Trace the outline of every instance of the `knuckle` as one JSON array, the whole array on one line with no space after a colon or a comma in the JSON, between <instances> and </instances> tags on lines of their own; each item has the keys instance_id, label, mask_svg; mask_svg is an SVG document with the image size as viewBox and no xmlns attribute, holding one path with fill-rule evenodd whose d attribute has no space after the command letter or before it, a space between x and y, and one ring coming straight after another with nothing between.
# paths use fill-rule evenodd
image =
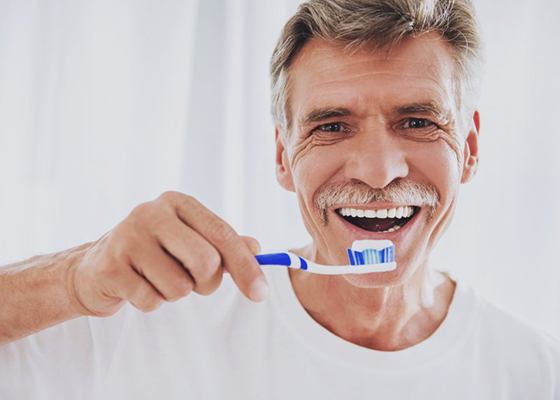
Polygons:
<instances>
[{"instance_id":1,"label":"knuckle","mask_svg":"<svg viewBox=\"0 0 560 400\"><path fill-rule=\"evenodd\" d=\"M186 194L181 194L177 198L175 202L175 208L181 211L186 212L198 218L201 214L204 207L194 196Z\"/></svg>"},{"instance_id":2,"label":"knuckle","mask_svg":"<svg viewBox=\"0 0 560 400\"><path fill-rule=\"evenodd\" d=\"M143 311L147 312L152 311L156 309L161 305L162 301L160 298L143 286L139 286L135 292L131 301L135 307Z\"/></svg>"},{"instance_id":3,"label":"knuckle","mask_svg":"<svg viewBox=\"0 0 560 400\"><path fill-rule=\"evenodd\" d=\"M141 283L139 284L135 282L135 286L134 286L131 294L131 298L136 301L141 303L154 300L156 299L155 293L151 289L147 283Z\"/></svg>"},{"instance_id":4,"label":"knuckle","mask_svg":"<svg viewBox=\"0 0 560 400\"><path fill-rule=\"evenodd\" d=\"M155 310L160 307L162 301L158 300L144 300L137 306L135 306L141 310L141 311L146 312L150 312Z\"/></svg>"},{"instance_id":5,"label":"knuckle","mask_svg":"<svg viewBox=\"0 0 560 400\"><path fill-rule=\"evenodd\" d=\"M129 215L128 219L132 219L135 220L139 219L141 220L151 215L153 209L153 205L149 202L145 202L140 204L133 208L133 209Z\"/></svg>"},{"instance_id":6,"label":"knuckle","mask_svg":"<svg viewBox=\"0 0 560 400\"><path fill-rule=\"evenodd\" d=\"M222 262L220 254L212 247L205 252L202 258L202 265L203 269L210 271L213 273L219 268Z\"/></svg>"},{"instance_id":7,"label":"knuckle","mask_svg":"<svg viewBox=\"0 0 560 400\"><path fill-rule=\"evenodd\" d=\"M221 258L218 252L212 248L212 250L207 251L202 254L197 258L200 260L196 266L193 266L196 271L194 271L198 279L204 281L211 280L216 273L219 269L221 264Z\"/></svg>"},{"instance_id":8,"label":"knuckle","mask_svg":"<svg viewBox=\"0 0 560 400\"><path fill-rule=\"evenodd\" d=\"M170 190L162 193L158 198L158 199L163 201L166 202L172 202L176 200L179 197L180 193L175 191Z\"/></svg>"},{"instance_id":9,"label":"knuckle","mask_svg":"<svg viewBox=\"0 0 560 400\"><path fill-rule=\"evenodd\" d=\"M197 199L193 196L188 194L180 193L179 194L179 201L185 204L190 205L196 204L200 204Z\"/></svg>"},{"instance_id":10,"label":"knuckle","mask_svg":"<svg viewBox=\"0 0 560 400\"><path fill-rule=\"evenodd\" d=\"M171 191L166 191L159 196L157 200L161 201L167 204L179 205L183 205L189 206L195 203L196 199L193 196L176 191L169 190Z\"/></svg>"},{"instance_id":11,"label":"knuckle","mask_svg":"<svg viewBox=\"0 0 560 400\"><path fill-rule=\"evenodd\" d=\"M196 293L201 294L199 295L207 296L215 292L220 286L223 279L223 275L220 271L214 275L211 280L208 281L201 285L197 285L195 289Z\"/></svg>"},{"instance_id":12,"label":"knuckle","mask_svg":"<svg viewBox=\"0 0 560 400\"><path fill-rule=\"evenodd\" d=\"M179 279L174 285L170 292L166 297L166 301L175 301L185 297L190 294L193 289L193 284L190 280L186 279Z\"/></svg>"},{"instance_id":13,"label":"knuckle","mask_svg":"<svg viewBox=\"0 0 560 400\"><path fill-rule=\"evenodd\" d=\"M149 203L144 203L136 207L131 213L128 219L125 221L124 226L128 232L140 232L144 229L150 230L162 224L169 216L169 211L172 210L168 207L162 207L162 205L154 202L147 202Z\"/></svg>"}]
</instances>

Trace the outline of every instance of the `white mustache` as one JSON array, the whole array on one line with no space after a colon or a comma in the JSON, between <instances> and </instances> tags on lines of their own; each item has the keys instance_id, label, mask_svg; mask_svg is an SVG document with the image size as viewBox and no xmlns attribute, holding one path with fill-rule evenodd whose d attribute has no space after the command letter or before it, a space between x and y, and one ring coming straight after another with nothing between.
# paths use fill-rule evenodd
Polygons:
<instances>
[{"instance_id":1,"label":"white mustache","mask_svg":"<svg viewBox=\"0 0 560 400\"><path fill-rule=\"evenodd\" d=\"M382 189L375 189L364 183L360 182L330 183L319 189L315 196L315 205L320 212L325 226L328 222L327 209L340 204L366 205L373 202L387 202L405 205L412 205L428 207L428 217L431 218L439 201L439 195L435 187L429 185L419 184L408 180L396 179Z\"/></svg>"}]
</instances>

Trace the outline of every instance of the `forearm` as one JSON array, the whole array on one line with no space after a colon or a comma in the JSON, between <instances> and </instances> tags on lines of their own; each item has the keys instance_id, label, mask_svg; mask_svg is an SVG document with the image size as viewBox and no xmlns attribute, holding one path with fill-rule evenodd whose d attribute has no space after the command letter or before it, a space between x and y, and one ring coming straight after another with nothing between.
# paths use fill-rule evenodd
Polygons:
<instances>
[{"instance_id":1,"label":"forearm","mask_svg":"<svg viewBox=\"0 0 560 400\"><path fill-rule=\"evenodd\" d=\"M46 255L37 256L27 260L0 268L0 346L64 321L78 317L83 314L83 309L72 292L71 269L83 254L87 245L83 245L63 252Z\"/></svg>"}]
</instances>

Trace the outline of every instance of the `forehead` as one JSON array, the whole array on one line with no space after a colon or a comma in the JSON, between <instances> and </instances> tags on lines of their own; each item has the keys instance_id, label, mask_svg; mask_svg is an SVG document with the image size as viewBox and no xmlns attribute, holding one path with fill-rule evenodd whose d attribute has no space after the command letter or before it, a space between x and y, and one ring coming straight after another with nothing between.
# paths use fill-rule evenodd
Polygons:
<instances>
[{"instance_id":1,"label":"forehead","mask_svg":"<svg viewBox=\"0 0 560 400\"><path fill-rule=\"evenodd\" d=\"M432 102L438 104L443 108L452 109L454 105L454 62L449 45L434 32L420 37L409 39L389 50L364 47L352 52L345 50L343 45L319 39L312 39L301 49L290 68L290 83L289 94L290 114L295 122L312 109L324 107L342 107L351 109L355 114L366 114L396 107L400 105L419 102Z\"/></svg>"}]
</instances>

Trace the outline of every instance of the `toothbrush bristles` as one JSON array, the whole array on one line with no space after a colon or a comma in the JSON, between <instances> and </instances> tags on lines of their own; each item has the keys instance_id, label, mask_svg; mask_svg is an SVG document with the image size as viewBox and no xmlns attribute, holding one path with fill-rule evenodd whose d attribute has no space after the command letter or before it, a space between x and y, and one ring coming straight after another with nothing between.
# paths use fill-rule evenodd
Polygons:
<instances>
[{"instance_id":1,"label":"toothbrush bristles","mask_svg":"<svg viewBox=\"0 0 560 400\"><path fill-rule=\"evenodd\" d=\"M361 251L356 251L348 248L349 261L351 265L357 265L378 264L394 262L395 260L395 255L394 246L390 246L382 249L365 249Z\"/></svg>"}]
</instances>

